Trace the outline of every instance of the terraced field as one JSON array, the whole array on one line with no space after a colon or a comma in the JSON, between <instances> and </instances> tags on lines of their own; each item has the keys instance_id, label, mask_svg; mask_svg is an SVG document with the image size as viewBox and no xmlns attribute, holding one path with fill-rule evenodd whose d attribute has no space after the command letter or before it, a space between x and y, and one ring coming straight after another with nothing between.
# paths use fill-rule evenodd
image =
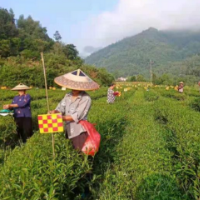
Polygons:
<instances>
[{"instance_id":1,"label":"terraced field","mask_svg":"<svg viewBox=\"0 0 200 200\"><path fill-rule=\"evenodd\" d=\"M56 200L74 199L129 200L179 200L200 199L200 193L200 112L200 95L195 88L187 88L183 95L172 89L166 91L164 87L150 87L148 91L142 86L122 86L118 88L123 94L111 105L107 104L106 99L107 88L103 88L98 91L89 93L93 100L92 108L89 114L89 121L97 124L96 127L102 137L100 150L93 159L79 154L72 149L71 142L64 137L64 133L55 134L55 146L56 156L53 160L51 145L51 135L39 135L37 124L37 114L46 114L45 90L31 90L34 133L33 137L24 145L15 140L15 127L12 117L0 117L0 182L1 188L0 199L23 199L32 200L41 199ZM66 91L49 91L50 108L54 109L64 95ZM8 91L0 90L0 106L11 101L15 94Z\"/></svg>"}]
</instances>

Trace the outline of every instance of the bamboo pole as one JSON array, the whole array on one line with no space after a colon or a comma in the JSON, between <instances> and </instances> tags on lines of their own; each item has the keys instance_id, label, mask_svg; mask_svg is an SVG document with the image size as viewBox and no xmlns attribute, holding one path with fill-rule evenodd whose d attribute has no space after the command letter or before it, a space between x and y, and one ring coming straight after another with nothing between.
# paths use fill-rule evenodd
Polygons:
<instances>
[{"instance_id":1,"label":"bamboo pole","mask_svg":"<svg viewBox=\"0 0 200 200\"><path fill-rule=\"evenodd\" d=\"M43 52L41 52L41 57L43 68L45 83L45 90L46 94L47 108L48 113L50 111L49 106L48 90L47 85L46 72L44 62Z\"/></svg>"},{"instance_id":2,"label":"bamboo pole","mask_svg":"<svg viewBox=\"0 0 200 200\"><path fill-rule=\"evenodd\" d=\"M41 52L41 57L43 68L45 83L45 90L46 94L47 108L48 114L50 110L49 108L49 104L48 91L47 82L46 73L44 61L43 52ZM52 144L53 158L55 158L55 140L53 132L52 134Z\"/></svg>"}]
</instances>

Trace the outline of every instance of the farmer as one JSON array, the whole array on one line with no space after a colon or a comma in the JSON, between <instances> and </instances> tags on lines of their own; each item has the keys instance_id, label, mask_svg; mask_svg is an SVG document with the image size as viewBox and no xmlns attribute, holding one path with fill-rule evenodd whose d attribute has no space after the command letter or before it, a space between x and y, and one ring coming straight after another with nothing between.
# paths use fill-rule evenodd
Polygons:
<instances>
[{"instance_id":1,"label":"farmer","mask_svg":"<svg viewBox=\"0 0 200 200\"><path fill-rule=\"evenodd\" d=\"M87 116L91 106L91 100L90 96L84 91L94 90L98 89L99 85L87 76L84 72L79 69L77 70L58 77L54 79L55 83L56 83L60 86L71 89L71 92L65 95L65 96L57 106L55 110L49 112L52 114L55 113L62 113L63 117L63 120L66 121L66 137L72 140L73 146L75 149L80 150L82 149L84 143L87 138L87 133L83 127L79 122L81 120L87 120Z\"/></svg>"},{"instance_id":2,"label":"farmer","mask_svg":"<svg viewBox=\"0 0 200 200\"><path fill-rule=\"evenodd\" d=\"M27 86L21 83L20 84L13 88L12 91L18 91L18 95L14 97L14 98L11 104L4 105L3 108L3 109L7 109L14 110L14 119L17 126L17 134L20 140L21 138L24 143L25 143L29 137L30 138L33 134L32 127L32 118L30 105L31 101L31 96L28 94L26 94L26 90L27 90L31 89Z\"/></svg>"},{"instance_id":3,"label":"farmer","mask_svg":"<svg viewBox=\"0 0 200 200\"><path fill-rule=\"evenodd\" d=\"M183 86L184 88L183 82L180 82L178 88L178 92L183 93Z\"/></svg>"},{"instance_id":4,"label":"farmer","mask_svg":"<svg viewBox=\"0 0 200 200\"><path fill-rule=\"evenodd\" d=\"M120 93L118 92L114 92L114 88L117 86L115 84L111 84L108 89L107 94L107 101L109 104L114 103L115 99L115 95L116 96Z\"/></svg>"}]
</instances>

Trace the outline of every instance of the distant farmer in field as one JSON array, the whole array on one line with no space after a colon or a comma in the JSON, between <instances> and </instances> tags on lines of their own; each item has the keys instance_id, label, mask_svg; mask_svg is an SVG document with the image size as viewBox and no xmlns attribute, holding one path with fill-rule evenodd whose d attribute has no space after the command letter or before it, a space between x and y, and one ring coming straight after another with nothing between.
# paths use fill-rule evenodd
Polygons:
<instances>
[{"instance_id":1,"label":"distant farmer in field","mask_svg":"<svg viewBox=\"0 0 200 200\"><path fill-rule=\"evenodd\" d=\"M74 71L58 77L54 80L57 84L63 87L71 89L71 92L65 95L65 96L57 106L55 110L49 112L52 114L55 113L62 113L63 117L63 120L66 121L66 137L72 140L73 145L75 149L80 150L81 150L87 138L87 133L83 127L79 122L81 120L87 120L87 116L91 106L91 100L90 96L84 91L94 90L99 88L99 85L87 76L84 72L79 69L79 70Z\"/></svg>"},{"instance_id":2,"label":"distant farmer in field","mask_svg":"<svg viewBox=\"0 0 200 200\"><path fill-rule=\"evenodd\" d=\"M114 88L117 86L115 84L111 84L108 89L107 94L107 102L110 104L114 103L115 99L116 96L119 95L119 92L114 92Z\"/></svg>"},{"instance_id":3,"label":"distant farmer in field","mask_svg":"<svg viewBox=\"0 0 200 200\"><path fill-rule=\"evenodd\" d=\"M178 92L183 93L183 86L184 88L183 82L180 82L178 88Z\"/></svg>"},{"instance_id":4,"label":"distant farmer in field","mask_svg":"<svg viewBox=\"0 0 200 200\"><path fill-rule=\"evenodd\" d=\"M26 90L27 90L31 89L27 86L21 83L20 84L13 88L12 91L18 91L18 94L20 95L15 96L11 104L4 105L3 108L3 109L7 109L14 110L14 119L16 123L17 127L17 133L19 138L25 143L29 137L30 138L33 134L32 125L32 119L30 103L31 103L31 96L28 94L26 94Z\"/></svg>"}]
</instances>

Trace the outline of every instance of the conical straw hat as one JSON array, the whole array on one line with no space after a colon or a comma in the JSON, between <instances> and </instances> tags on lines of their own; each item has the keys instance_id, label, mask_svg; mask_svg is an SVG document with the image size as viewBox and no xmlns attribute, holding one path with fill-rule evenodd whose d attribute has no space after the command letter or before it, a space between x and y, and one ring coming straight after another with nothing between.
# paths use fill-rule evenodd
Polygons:
<instances>
[{"instance_id":1,"label":"conical straw hat","mask_svg":"<svg viewBox=\"0 0 200 200\"><path fill-rule=\"evenodd\" d=\"M31 89L27 86L21 83L10 90L15 91L27 90L29 90Z\"/></svg>"},{"instance_id":2,"label":"conical straw hat","mask_svg":"<svg viewBox=\"0 0 200 200\"><path fill-rule=\"evenodd\" d=\"M70 72L64 75L58 77L54 79L55 83L59 85L60 86L71 89L75 90L86 91L99 89L99 85L86 75L82 70L79 69L72 72Z\"/></svg>"}]
</instances>

